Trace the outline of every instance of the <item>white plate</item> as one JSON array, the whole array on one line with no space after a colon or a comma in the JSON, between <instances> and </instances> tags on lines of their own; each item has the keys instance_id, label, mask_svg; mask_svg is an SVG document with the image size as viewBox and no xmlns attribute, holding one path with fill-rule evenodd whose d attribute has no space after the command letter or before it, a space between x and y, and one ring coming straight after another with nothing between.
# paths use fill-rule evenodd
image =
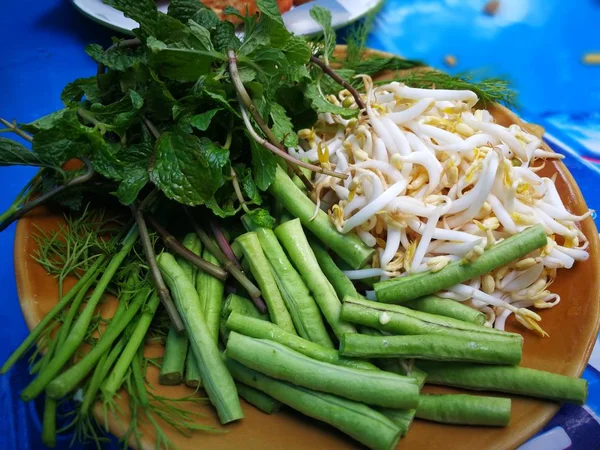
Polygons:
<instances>
[{"instance_id":1,"label":"white plate","mask_svg":"<svg viewBox=\"0 0 600 450\"><path fill-rule=\"evenodd\" d=\"M289 30L299 35L308 35L316 33L322 28L310 17L309 12L314 5L319 5L329 9L332 14L332 23L335 28L342 27L359 19L377 6L383 0L315 0L290 10L283 15L284 22ZM74 5L81 13L95 21L108 27L126 34L133 35L132 30L138 26L136 22L126 17L119 11L105 4L100 0L71 0ZM169 0L157 0L157 7L159 11L166 12L168 7Z\"/></svg>"}]
</instances>

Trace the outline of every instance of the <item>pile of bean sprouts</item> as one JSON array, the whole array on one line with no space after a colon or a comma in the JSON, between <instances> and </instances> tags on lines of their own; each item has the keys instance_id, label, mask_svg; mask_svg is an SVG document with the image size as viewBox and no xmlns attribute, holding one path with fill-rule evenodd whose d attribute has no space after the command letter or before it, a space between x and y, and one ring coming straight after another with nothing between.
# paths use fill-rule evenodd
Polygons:
<instances>
[{"instance_id":1,"label":"pile of bean sprouts","mask_svg":"<svg viewBox=\"0 0 600 450\"><path fill-rule=\"evenodd\" d=\"M366 108L357 117L349 120L333 114L321 114L313 128L300 130L300 147L289 149L290 154L349 175L345 180L321 174L317 175L312 195L318 206L327 212L340 233L347 233L354 230L367 245L377 250L371 268L346 271L347 275L354 280L378 277L382 280L424 271L439 271L452 261L476 259L488 247L538 222L544 225L549 243L543 248L492 272L442 291L439 296L466 303L486 314L488 326L504 329L506 319L512 312L525 327L546 335L538 323L539 315L525 308L549 309L560 302L560 297L549 289L559 268L571 268L575 262L588 259L588 241L576 224L590 214L574 215L566 209L552 179L537 175L548 159L559 159L563 156L542 149L542 140L514 124L506 128L496 123L489 111L473 108L479 99L474 92L464 90L417 89L395 82L375 87L370 78L364 76ZM356 103L348 91L344 90L328 99L337 105L356 108Z\"/></svg>"}]
</instances>

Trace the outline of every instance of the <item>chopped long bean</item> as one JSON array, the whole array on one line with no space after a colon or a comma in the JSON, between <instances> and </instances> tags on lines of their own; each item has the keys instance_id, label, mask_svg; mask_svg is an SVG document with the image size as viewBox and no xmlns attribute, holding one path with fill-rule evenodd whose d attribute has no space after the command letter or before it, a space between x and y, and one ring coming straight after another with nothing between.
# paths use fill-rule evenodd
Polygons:
<instances>
[{"instance_id":1,"label":"chopped long bean","mask_svg":"<svg viewBox=\"0 0 600 450\"><path fill-rule=\"evenodd\" d=\"M261 391L241 383L236 383L239 395L249 403L261 411L267 414L272 414L278 412L281 406L281 403L270 396Z\"/></svg>"},{"instance_id":2,"label":"chopped long bean","mask_svg":"<svg viewBox=\"0 0 600 450\"><path fill-rule=\"evenodd\" d=\"M586 380L523 367L503 366L492 366L463 363L442 363L422 361L418 363L419 367L427 372L427 383L477 390L483 390L503 392L526 396L544 398L560 402L568 402L578 404L585 404L588 389Z\"/></svg>"},{"instance_id":3,"label":"chopped long bean","mask_svg":"<svg viewBox=\"0 0 600 450\"><path fill-rule=\"evenodd\" d=\"M244 260L248 262L252 273L258 283L268 308L268 312L272 321L279 326L289 332L296 333L291 316L286 306L278 287L274 276L271 270L270 264L262 249L256 232L250 232L238 237L236 241L242 248L244 255Z\"/></svg>"},{"instance_id":4,"label":"chopped long bean","mask_svg":"<svg viewBox=\"0 0 600 450\"><path fill-rule=\"evenodd\" d=\"M180 333L173 327L171 326L168 333L159 378L159 383L163 385L177 385L181 383L183 379L188 348L189 341L185 331Z\"/></svg>"},{"instance_id":5,"label":"chopped long bean","mask_svg":"<svg viewBox=\"0 0 600 450\"><path fill-rule=\"evenodd\" d=\"M419 398L419 402L416 412L416 417L422 419L443 423L465 425L498 426L507 426L510 420L511 400L507 398L458 394L441 395L437 394L422 394Z\"/></svg>"},{"instance_id":6,"label":"chopped long bean","mask_svg":"<svg viewBox=\"0 0 600 450\"><path fill-rule=\"evenodd\" d=\"M353 233L342 235L331 222L327 214L319 209L314 219L315 205L296 185L281 167L277 167L275 178L269 189L270 193L280 202L286 210L301 221L303 225L330 248L353 268L358 269L365 265L373 256L374 250L368 247Z\"/></svg>"},{"instance_id":7,"label":"chopped long bean","mask_svg":"<svg viewBox=\"0 0 600 450\"><path fill-rule=\"evenodd\" d=\"M419 311L441 316L450 317L455 319L480 325L484 325L486 321L486 316L476 309L468 306L456 301L442 298L430 295L404 303L403 306Z\"/></svg>"},{"instance_id":8,"label":"chopped long bean","mask_svg":"<svg viewBox=\"0 0 600 450\"><path fill-rule=\"evenodd\" d=\"M202 256L202 243L198 237L195 233L189 233L183 238L182 245L193 253L197 256ZM192 264L186 259L181 256L177 256L177 260L179 264L194 285L196 284L196 278L198 271L198 267Z\"/></svg>"},{"instance_id":9,"label":"chopped long bean","mask_svg":"<svg viewBox=\"0 0 600 450\"><path fill-rule=\"evenodd\" d=\"M401 431L401 436L404 437L407 433L415 417L416 411L415 409L403 409L379 408L379 411L399 427Z\"/></svg>"},{"instance_id":10,"label":"chopped long bean","mask_svg":"<svg viewBox=\"0 0 600 450\"><path fill-rule=\"evenodd\" d=\"M434 335L469 337L476 339L481 337L503 341L512 340L522 343L523 338L520 334L506 332L450 318L413 310L400 305L385 304L356 298L345 297L341 314L342 319L354 323L382 330L394 334L413 335L436 334Z\"/></svg>"},{"instance_id":11,"label":"chopped long bean","mask_svg":"<svg viewBox=\"0 0 600 450\"><path fill-rule=\"evenodd\" d=\"M362 403L356 402L325 393L304 388L271 378L229 359L227 365L235 379L267 394L284 404L308 416L326 423L338 429L373 450L395 450L401 435L401 430L395 424L382 414Z\"/></svg>"},{"instance_id":12,"label":"chopped long bean","mask_svg":"<svg viewBox=\"0 0 600 450\"><path fill-rule=\"evenodd\" d=\"M224 289L224 283L220 280L203 271L199 271L196 280L196 290L198 294L200 305L204 305L204 316L211 336L216 345L219 335L219 321ZM208 250L204 250L203 256L205 260L217 266L221 266L219 262Z\"/></svg>"},{"instance_id":13,"label":"chopped long bean","mask_svg":"<svg viewBox=\"0 0 600 450\"><path fill-rule=\"evenodd\" d=\"M311 342L291 333L287 332L274 324L254 318L248 317L236 312L232 312L227 321L226 326L229 330L258 339L268 339L283 345L316 360L326 362L331 364L366 370L378 370L376 366L368 362L357 359L341 357L337 350L330 348Z\"/></svg>"},{"instance_id":14,"label":"chopped long bean","mask_svg":"<svg viewBox=\"0 0 600 450\"><path fill-rule=\"evenodd\" d=\"M436 293L442 290L492 271L497 268L505 265L547 244L547 237L543 226L539 224L526 229L520 233L507 238L487 250L473 262L456 261L437 272L424 272L396 278L376 283L374 287L378 301L386 303L403 303L427 295Z\"/></svg>"},{"instance_id":15,"label":"chopped long bean","mask_svg":"<svg viewBox=\"0 0 600 450\"><path fill-rule=\"evenodd\" d=\"M403 360L398 358L388 359L390 358L374 359L374 363L382 370L414 378L421 389L423 387L426 381L427 374L419 368L412 361Z\"/></svg>"},{"instance_id":16,"label":"chopped long bean","mask_svg":"<svg viewBox=\"0 0 600 450\"><path fill-rule=\"evenodd\" d=\"M347 296L356 297L360 297L360 295L352 282L337 265L325 247L314 239L309 239L310 246L321 269L337 293L339 299L342 299Z\"/></svg>"},{"instance_id":17,"label":"chopped long bean","mask_svg":"<svg viewBox=\"0 0 600 450\"><path fill-rule=\"evenodd\" d=\"M333 344L323 321L320 310L301 277L291 264L273 231L269 229L259 228L256 232L264 253L268 260L278 286L294 324L296 330L300 336L318 344L328 347L333 348Z\"/></svg>"},{"instance_id":18,"label":"chopped long bean","mask_svg":"<svg viewBox=\"0 0 600 450\"><path fill-rule=\"evenodd\" d=\"M222 339L226 344L229 333L229 330L226 325L228 319L233 312L239 313L239 314L264 321L268 321L270 317L266 314L263 314L258 311L252 302L248 299L235 294L230 294L228 296L223 304L221 311L220 332Z\"/></svg>"},{"instance_id":19,"label":"chopped long bean","mask_svg":"<svg viewBox=\"0 0 600 450\"><path fill-rule=\"evenodd\" d=\"M194 388L202 387L202 380L196 359L191 345L188 345L187 356L185 368L185 373L184 378L186 386Z\"/></svg>"},{"instance_id":20,"label":"chopped long bean","mask_svg":"<svg viewBox=\"0 0 600 450\"><path fill-rule=\"evenodd\" d=\"M343 336L340 342L340 354L347 357L372 358L392 358L396 357L442 361L461 361L494 364L516 365L521 361L522 353L522 344L514 339L501 342L486 339L482 337L475 339L468 337L446 336L442 339L435 335L389 336L370 336L358 334L349 334Z\"/></svg>"},{"instance_id":21,"label":"chopped long bean","mask_svg":"<svg viewBox=\"0 0 600 450\"><path fill-rule=\"evenodd\" d=\"M224 363L213 337L210 332L195 288L187 278L173 256L167 253L163 253L157 258L160 269L171 292L184 322L198 366L204 386L211 402L215 407L222 425L242 418L243 414L234 382Z\"/></svg>"},{"instance_id":22,"label":"chopped long bean","mask_svg":"<svg viewBox=\"0 0 600 450\"><path fill-rule=\"evenodd\" d=\"M311 389L374 405L396 408L413 408L417 406L419 389L415 379L381 371L358 369L327 363L313 359L280 344L269 340L252 338L232 331L229 337L226 350L227 357L268 376Z\"/></svg>"},{"instance_id":23,"label":"chopped long bean","mask_svg":"<svg viewBox=\"0 0 600 450\"><path fill-rule=\"evenodd\" d=\"M335 335L339 338L346 333L356 332L355 328L350 324L340 319L341 302L337 295L335 290L325 275L320 269L319 265L303 231L301 223L297 218L276 227L275 234L281 243L311 292Z\"/></svg>"}]
</instances>

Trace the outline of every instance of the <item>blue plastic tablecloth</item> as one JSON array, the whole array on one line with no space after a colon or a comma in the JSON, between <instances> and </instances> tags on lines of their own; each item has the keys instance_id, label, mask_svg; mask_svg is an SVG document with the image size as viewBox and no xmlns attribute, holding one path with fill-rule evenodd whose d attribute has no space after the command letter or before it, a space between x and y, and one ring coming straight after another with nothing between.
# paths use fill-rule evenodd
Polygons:
<instances>
[{"instance_id":1,"label":"blue plastic tablecloth","mask_svg":"<svg viewBox=\"0 0 600 450\"><path fill-rule=\"evenodd\" d=\"M433 66L457 72L484 67L488 75L507 75L514 81L520 93L523 117L539 123L547 129L549 141L557 151L569 154L565 162L575 177L590 207L597 210L600 206L598 191L600 172L592 162L600 160L600 66L587 66L581 63L583 53L600 51L600 2L593 0L564 1L558 0L501 0L498 12L494 17L483 15L482 10L487 0L388 0L378 17L374 33L369 40L369 46L424 60ZM25 123L61 107L59 95L64 85L75 78L90 76L96 67L83 51L84 45L92 41L108 46L112 32L88 20L75 11L67 0L21 0L3 2L0 14L0 41L3 47L0 62L0 116ZM589 402L583 407L567 406L547 425L542 433L522 448L529 450L600 449L600 351L596 350L584 375L590 383ZM0 449L42 449L35 405L26 405L18 401L18 392L29 380L25 365L21 364L6 376L0 377ZM12 260L14 225L0 235L0 285L3 296L0 318L0 362L26 337L27 331L18 303ZM0 169L0 211L5 209L32 174L30 169ZM443 58L451 53L459 61L452 70L442 65ZM58 442L59 448L68 448L68 439Z\"/></svg>"}]
</instances>

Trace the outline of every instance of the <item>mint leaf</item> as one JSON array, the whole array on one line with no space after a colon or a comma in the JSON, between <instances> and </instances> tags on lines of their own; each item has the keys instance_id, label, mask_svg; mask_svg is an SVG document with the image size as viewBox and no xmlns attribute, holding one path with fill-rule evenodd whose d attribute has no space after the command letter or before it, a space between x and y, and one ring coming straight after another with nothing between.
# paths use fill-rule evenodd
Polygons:
<instances>
[{"instance_id":1,"label":"mint leaf","mask_svg":"<svg viewBox=\"0 0 600 450\"><path fill-rule=\"evenodd\" d=\"M275 0L257 0L256 4L258 8L261 13L267 16L271 19L282 24L283 22L279 8Z\"/></svg>"},{"instance_id":2,"label":"mint leaf","mask_svg":"<svg viewBox=\"0 0 600 450\"><path fill-rule=\"evenodd\" d=\"M84 96L90 101L95 101L100 98L101 93L98 87L97 80L95 76L87 78L79 78L68 84L63 90L61 94L61 100L65 106L76 104L80 102Z\"/></svg>"},{"instance_id":3,"label":"mint leaf","mask_svg":"<svg viewBox=\"0 0 600 450\"><path fill-rule=\"evenodd\" d=\"M275 224L275 220L269 213L269 212L262 208L257 208L246 215L253 223L255 227L260 228L265 228L272 229Z\"/></svg>"},{"instance_id":4,"label":"mint leaf","mask_svg":"<svg viewBox=\"0 0 600 450\"><path fill-rule=\"evenodd\" d=\"M125 16L130 18L139 23L143 31L155 35L159 31L158 22L158 14L154 0L103 0L103 2L124 13Z\"/></svg>"},{"instance_id":5,"label":"mint leaf","mask_svg":"<svg viewBox=\"0 0 600 450\"><path fill-rule=\"evenodd\" d=\"M190 120L190 124L194 127L201 131L206 131L210 125L213 118L218 112L222 110L220 107L216 109L210 110L203 113L192 116Z\"/></svg>"},{"instance_id":6,"label":"mint leaf","mask_svg":"<svg viewBox=\"0 0 600 450\"><path fill-rule=\"evenodd\" d=\"M149 180L149 176L147 170L143 167L136 165L130 165L125 171L125 176L120 183L116 193L118 198L121 203L128 206L134 202L138 196L140 191L144 188Z\"/></svg>"},{"instance_id":7,"label":"mint leaf","mask_svg":"<svg viewBox=\"0 0 600 450\"><path fill-rule=\"evenodd\" d=\"M229 162L229 151L218 146L206 138L199 138L193 135L167 132L162 134L156 144L155 161L150 176L151 180L161 189L168 198L190 206L206 203L224 183L223 167Z\"/></svg>"},{"instance_id":8,"label":"mint leaf","mask_svg":"<svg viewBox=\"0 0 600 450\"><path fill-rule=\"evenodd\" d=\"M143 106L144 101L141 95L139 94L135 91L130 89L128 92L129 96L131 100L131 103L134 109L141 109Z\"/></svg>"},{"instance_id":9,"label":"mint leaf","mask_svg":"<svg viewBox=\"0 0 600 450\"><path fill-rule=\"evenodd\" d=\"M298 143L297 135L294 130L291 120L287 115L286 111L279 103L272 103L271 108L270 115L273 121L272 130L279 141L284 143L285 147L295 147Z\"/></svg>"},{"instance_id":10,"label":"mint leaf","mask_svg":"<svg viewBox=\"0 0 600 450\"><path fill-rule=\"evenodd\" d=\"M277 165L277 161L273 153L254 141L253 139L250 139L250 146L251 150L254 181L259 189L265 191L270 186L274 179Z\"/></svg>"},{"instance_id":11,"label":"mint leaf","mask_svg":"<svg viewBox=\"0 0 600 450\"><path fill-rule=\"evenodd\" d=\"M214 55L210 52L186 48L180 48L169 45L152 37L148 37L147 44L152 52L150 58L150 64L157 72L170 79L183 82L190 81L195 81L203 75L210 73Z\"/></svg>"},{"instance_id":12,"label":"mint leaf","mask_svg":"<svg viewBox=\"0 0 600 450\"><path fill-rule=\"evenodd\" d=\"M168 10L167 14L172 17L184 23L186 23L191 19L199 12L206 9L206 8L200 1L196 0L171 0L169 3Z\"/></svg>"},{"instance_id":13,"label":"mint leaf","mask_svg":"<svg viewBox=\"0 0 600 450\"><path fill-rule=\"evenodd\" d=\"M219 21L212 35L214 46L217 51L225 53L227 49L231 48L236 50L240 47L241 43L237 36L235 34L235 29L234 25L230 22L221 22Z\"/></svg>"},{"instance_id":14,"label":"mint leaf","mask_svg":"<svg viewBox=\"0 0 600 450\"><path fill-rule=\"evenodd\" d=\"M310 15L323 29L324 60L329 66L329 59L333 53L335 46L335 33L332 27L332 19L331 12L325 8L317 5L310 9Z\"/></svg>"},{"instance_id":15,"label":"mint leaf","mask_svg":"<svg viewBox=\"0 0 600 450\"><path fill-rule=\"evenodd\" d=\"M236 168L236 172L242 192L248 202L258 205L262 204L262 198L259 191L253 178L251 169L243 166L239 166L241 167Z\"/></svg>"},{"instance_id":16,"label":"mint leaf","mask_svg":"<svg viewBox=\"0 0 600 450\"><path fill-rule=\"evenodd\" d=\"M30 166L42 166L44 165L37 155L18 142L0 136L0 167L5 166L17 165Z\"/></svg>"},{"instance_id":17,"label":"mint leaf","mask_svg":"<svg viewBox=\"0 0 600 450\"><path fill-rule=\"evenodd\" d=\"M134 49L130 48L116 47L110 48L105 51L99 44L90 44L85 47L85 52L95 61L103 64L110 69L121 71L123 71L139 63L143 63L146 57L145 50L142 46Z\"/></svg>"},{"instance_id":18,"label":"mint leaf","mask_svg":"<svg viewBox=\"0 0 600 450\"><path fill-rule=\"evenodd\" d=\"M287 59L291 64L300 65L307 64L310 59L312 53L311 49L306 40L298 36L291 36L283 48L283 52L284 52Z\"/></svg>"},{"instance_id":19,"label":"mint leaf","mask_svg":"<svg viewBox=\"0 0 600 450\"><path fill-rule=\"evenodd\" d=\"M40 118L34 121L27 124L20 124L20 127L24 130L32 134L34 134L39 131L43 129L48 129L53 127L63 116L68 110L67 108L63 108Z\"/></svg>"},{"instance_id":20,"label":"mint leaf","mask_svg":"<svg viewBox=\"0 0 600 450\"><path fill-rule=\"evenodd\" d=\"M339 115L345 118L351 118L357 116L358 113L358 109L350 109L337 106L326 100L321 94L316 84L312 84L307 86L304 92L306 97L310 102L314 110L318 113L331 113Z\"/></svg>"},{"instance_id":21,"label":"mint leaf","mask_svg":"<svg viewBox=\"0 0 600 450\"><path fill-rule=\"evenodd\" d=\"M69 110L60 119L55 122L53 127L41 130L34 135L34 139L32 145L33 150L43 162L55 165L59 165L72 158L82 156L87 156L94 150L102 147L106 145L101 133L98 129L85 126L79 122L75 111Z\"/></svg>"},{"instance_id":22,"label":"mint leaf","mask_svg":"<svg viewBox=\"0 0 600 450\"><path fill-rule=\"evenodd\" d=\"M211 36L210 31L201 25L192 20L189 20L188 25L192 34L197 40L200 45L200 48L207 51L215 51L211 40Z\"/></svg>"}]
</instances>

